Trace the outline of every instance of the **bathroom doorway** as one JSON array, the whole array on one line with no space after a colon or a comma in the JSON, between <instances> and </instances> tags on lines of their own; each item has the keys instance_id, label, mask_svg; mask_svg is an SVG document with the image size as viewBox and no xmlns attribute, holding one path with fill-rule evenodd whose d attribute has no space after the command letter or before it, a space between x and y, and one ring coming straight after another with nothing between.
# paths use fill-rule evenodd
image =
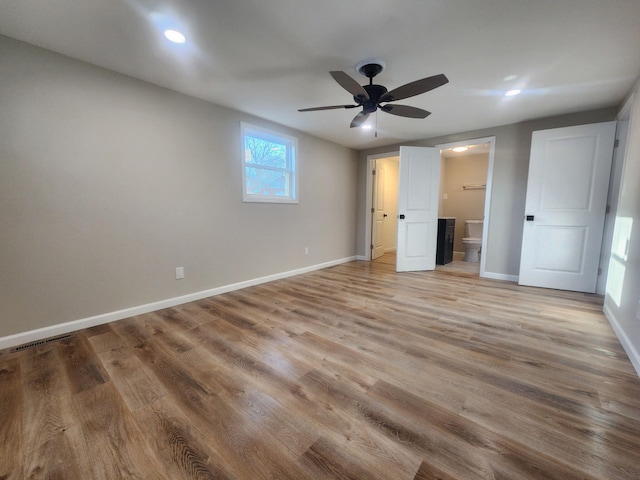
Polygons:
<instances>
[{"instance_id":1,"label":"bathroom doorway","mask_svg":"<svg viewBox=\"0 0 640 480\"><path fill-rule=\"evenodd\" d=\"M465 223L469 220L484 220L485 199L489 152L489 144L477 144L441 149L441 169L440 188L439 217L456 218L453 259L457 261L463 260L465 253L463 238L468 236L465 232Z\"/></svg>"},{"instance_id":2,"label":"bathroom doorway","mask_svg":"<svg viewBox=\"0 0 640 480\"><path fill-rule=\"evenodd\" d=\"M495 136L437 145L441 152L441 170L439 204L439 216L456 216L456 223L454 245L454 253L455 263L437 267L445 269L459 269L467 273L475 273L485 277L485 244L487 246L491 190L491 181L493 170ZM367 200L369 214L366 221L366 245L370 252L368 259L374 260L374 245L376 236L380 236L379 229L383 229L377 252L384 252L376 261L386 263L395 263L395 242L397 238L397 211L374 197L376 177L373 173L379 165L384 167L384 182L380 182L377 187L384 189L384 196L389 206L389 196L396 199L398 190L396 168L398 152L368 156ZM465 219L484 220L480 258L480 262L473 264L462 262L464 252L463 243ZM376 201L382 208L382 215L376 211ZM454 152L452 148L467 147L464 151ZM466 210L464 204L471 204L474 208ZM382 221L376 223L376 215L381 216ZM451 175L447 175L448 170L452 171ZM451 165L447 164L451 158Z\"/></svg>"}]
</instances>

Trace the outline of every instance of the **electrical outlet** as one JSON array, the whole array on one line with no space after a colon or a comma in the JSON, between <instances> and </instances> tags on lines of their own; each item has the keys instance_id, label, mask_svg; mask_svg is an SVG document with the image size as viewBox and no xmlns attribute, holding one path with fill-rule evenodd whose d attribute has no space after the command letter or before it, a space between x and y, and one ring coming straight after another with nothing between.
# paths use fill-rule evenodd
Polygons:
<instances>
[{"instance_id":1,"label":"electrical outlet","mask_svg":"<svg viewBox=\"0 0 640 480\"><path fill-rule=\"evenodd\" d=\"M305 247L304 250L304 255L309 255L309 247Z\"/></svg>"},{"instance_id":2,"label":"electrical outlet","mask_svg":"<svg viewBox=\"0 0 640 480\"><path fill-rule=\"evenodd\" d=\"M448 198L448 194L446 193L445 193L442 195L442 199L445 200L449 199Z\"/></svg>"},{"instance_id":3,"label":"electrical outlet","mask_svg":"<svg viewBox=\"0 0 640 480\"><path fill-rule=\"evenodd\" d=\"M176 280L183 279L184 279L184 267L176 267L175 272L175 276Z\"/></svg>"}]
</instances>

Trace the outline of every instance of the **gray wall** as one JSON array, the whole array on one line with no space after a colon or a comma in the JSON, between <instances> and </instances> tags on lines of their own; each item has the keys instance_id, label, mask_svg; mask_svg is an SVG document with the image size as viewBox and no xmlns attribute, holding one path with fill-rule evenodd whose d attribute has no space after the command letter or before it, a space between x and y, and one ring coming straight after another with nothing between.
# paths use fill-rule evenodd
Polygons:
<instances>
[{"instance_id":1,"label":"gray wall","mask_svg":"<svg viewBox=\"0 0 640 480\"><path fill-rule=\"evenodd\" d=\"M357 152L260 119L185 96L4 37L0 36L0 253L0 337L150 303L247 280L350 257L356 254ZM299 138L300 204L294 205L243 203L241 193L240 120L279 130ZM175 281L176 266L185 266L186 279ZM311 254L303 255L307 245Z\"/></svg>"},{"instance_id":2,"label":"gray wall","mask_svg":"<svg viewBox=\"0 0 640 480\"><path fill-rule=\"evenodd\" d=\"M471 131L406 143L406 145L425 146L433 147L438 144L449 143L493 136L496 137L490 218L489 225L487 245L483 247L483 252L486 256L485 272L502 276L515 276L519 275L520 254L530 146L532 131L613 120L617 112L617 107L578 113ZM358 238L357 237L358 255L365 255L366 185L367 155L398 151L400 144L361 151L359 155Z\"/></svg>"},{"instance_id":3,"label":"gray wall","mask_svg":"<svg viewBox=\"0 0 640 480\"><path fill-rule=\"evenodd\" d=\"M632 105L626 151L623 164L620 191L617 203L611 258L609 266L605 300L605 313L612 324L640 376L640 201L640 79L634 89L635 96Z\"/></svg>"}]
</instances>

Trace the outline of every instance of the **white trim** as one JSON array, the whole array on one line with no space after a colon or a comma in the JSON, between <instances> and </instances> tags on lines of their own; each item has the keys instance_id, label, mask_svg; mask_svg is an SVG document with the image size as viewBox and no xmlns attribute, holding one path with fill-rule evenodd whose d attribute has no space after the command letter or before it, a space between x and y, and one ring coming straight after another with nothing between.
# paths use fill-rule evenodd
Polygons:
<instances>
[{"instance_id":1,"label":"white trim","mask_svg":"<svg viewBox=\"0 0 640 480\"><path fill-rule=\"evenodd\" d=\"M617 320L611 309L606 305L604 305L603 311L613 330L626 353L638 376L640 377L640 353L635 348L633 344Z\"/></svg>"},{"instance_id":2,"label":"white trim","mask_svg":"<svg viewBox=\"0 0 640 480\"><path fill-rule=\"evenodd\" d=\"M519 279L519 276L515 275L511 275L499 273L489 272L484 272L484 273L483 277L486 278L490 279L508 281L518 283Z\"/></svg>"},{"instance_id":3,"label":"white trim","mask_svg":"<svg viewBox=\"0 0 640 480\"><path fill-rule=\"evenodd\" d=\"M359 255L357 257L356 255L356 260L361 261L368 261L370 260L367 256Z\"/></svg>"},{"instance_id":4,"label":"white trim","mask_svg":"<svg viewBox=\"0 0 640 480\"><path fill-rule=\"evenodd\" d=\"M281 279L315 271L359 259L355 256L345 258L275 274L227 285L164 300L81 319L11 335L0 338L0 350L32 342L115 321L194 301L213 296Z\"/></svg>"},{"instance_id":5,"label":"white trim","mask_svg":"<svg viewBox=\"0 0 640 480\"><path fill-rule=\"evenodd\" d=\"M486 251L488 244L489 238L490 212L491 208L492 188L494 172L495 146L496 136L485 137L435 145L441 150L457 147L489 143L489 150L485 197L484 214L484 225L482 237L482 245L484 249L480 259L480 267L479 276L489 278L497 278L489 275L499 275L506 277L513 278L513 275L489 274L486 270ZM498 278L502 280L507 278Z\"/></svg>"},{"instance_id":6,"label":"white trim","mask_svg":"<svg viewBox=\"0 0 640 480\"><path fill-rule=\"evenodd\" d=\"M278 132L278 131L258 126L246 122L240 121L241 133L241 155L242 177L242 188L243 202L254 203L266 203L299 204L299 187L298 142L297 137ZM278 168L256 165L255 168L262 168L270 170L291 172L294 176L290 181L289 190L293 190L286 196L248 194L246 180L245 136L253 134L258 135L262 134L267 137L288 142L287 151L287 168Z\"/></svg>"},{"instance_id":7,"label":"white trim","mask_svg":"<svg viewBox=\"0 0 640 480\"><path fill-rule=\"evenodd\" d=\"M627 147L629 136L629 117L630 105L626 105L616 118L616 130L615 134L616 142L614 145L607 196L607 211L604 220L602 242L599 261L599 272L596 283L596 294L605 295L612 250L614 232L620 198L624 164L627 154Z\"/></svg>"}]
</instances>

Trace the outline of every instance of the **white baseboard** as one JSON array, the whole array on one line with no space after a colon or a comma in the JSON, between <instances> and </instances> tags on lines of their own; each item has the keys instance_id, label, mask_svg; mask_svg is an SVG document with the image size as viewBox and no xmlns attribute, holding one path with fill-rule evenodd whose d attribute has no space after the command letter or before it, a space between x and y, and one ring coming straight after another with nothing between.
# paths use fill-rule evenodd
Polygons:
<instances>
[{"instance_id":1,"label":"white baseboard","mask_svg":"<svg viewBox=\"0 0 640 480\"><path fill-rule=\"evenodd\" d=\"M7 336L0 338L0 350L37 341L48 338L62 335L79 330L174 306L233 291L249 287L326 268L358 259L359 258L354 256L280 273L266 276L185 295L90 317Z\"/></svg>"},{"instance_id":2,"label":"white baseboard","mask_svg":"<svg viewBox=\"0 0 640 480\"><path fill-rule=\"evenodd\" d=\"M640 355L626 333L620 325L614 314L606 304L603 309L605 315L627 355L638 375L640 378Z\"/></svg>"},{"instance_id":3,"label":"white baseboard","mask_svg":"<svg viewBox=\"0 0 640 480\"><path fill-rule=\"evenodd\" d=\"M482 277L491 279L508 281L518 283L519 279L519 276L515 275L501 274L500 273L488 272L485 271Z\"/></svg>"},{"instance_id":4,"label":"white baseboard","mask_svg":"<svg viewBox=\"0 0 640 480\"><path fill-rule=\"evenodd\" d=\"M356 260L361 261L368 261L371 259L366 256L360 255L359 255L355 257Z\"/></svg>"}]
</instances>

